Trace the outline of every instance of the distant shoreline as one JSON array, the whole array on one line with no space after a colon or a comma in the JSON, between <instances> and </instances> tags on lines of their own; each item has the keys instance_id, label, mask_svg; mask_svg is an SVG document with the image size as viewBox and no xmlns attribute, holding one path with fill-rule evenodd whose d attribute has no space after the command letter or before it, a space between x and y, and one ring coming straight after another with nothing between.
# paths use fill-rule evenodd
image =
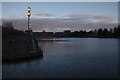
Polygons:
<instances>
[{"instance_id":1,"label":"distant shoreline","mask_svg":"<svg viewBox=\"0 0 120 80\"><path fill-rule=\"evenodd\" d=\"M45 32L43 29L43 32L33 32L34 37L37 38L47 38L45 37L49 38L53 37L54 38L60 37L61 38L72 38L70 37L75 38L120 38L120 28L118 24L118 27L114 27L113 29L108 30L107 28L103 29L99 28L101 29L96 30L92 30L88 32L87 31L79 30L81 31L76 31L72 32L71 30L66 30L62 32Z\"/></svg>"},{"instance_id":2,"label":"distant shoreline","mask_svg":"<svg viewBox=\"0 0 120 80\"><path fill-rule=\"evenodd\" d=\"M102 39L106 38L105 39L109 38L112 39L110 38L115 39L120 39L120 37L41 37L39 38L35 38L38 39L45 40L45 39L49 40L47 39L51 39L64 38L104 38Z\"/></svg>"}]
</instances>

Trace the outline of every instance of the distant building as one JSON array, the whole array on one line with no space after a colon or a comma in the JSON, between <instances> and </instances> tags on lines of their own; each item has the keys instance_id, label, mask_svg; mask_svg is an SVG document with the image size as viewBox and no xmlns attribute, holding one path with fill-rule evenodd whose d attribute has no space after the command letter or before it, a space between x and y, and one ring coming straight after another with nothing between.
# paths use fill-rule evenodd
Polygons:
<instances>
[{"instance_id":1,"label":"distant building","mask_svg":"<svg viewBox=\"0 0 120 80\"><path fill-rule=\"evenodd\" d=\"M63 37L64 35L64 33L62 32L55 32L54 36L57 37Z\"/></svg>"},{"instance_id":2,"label":"distant building","mask_svg":"<svg viewBox=\"0 0 120 80\"><path fill-rule=\"evenodd\" d=\"M54 37L54 33L52 32L48 32L42 31L44 32L33 32L34 37L37 38L45 38Z\"/></svg>"}]
</instances>

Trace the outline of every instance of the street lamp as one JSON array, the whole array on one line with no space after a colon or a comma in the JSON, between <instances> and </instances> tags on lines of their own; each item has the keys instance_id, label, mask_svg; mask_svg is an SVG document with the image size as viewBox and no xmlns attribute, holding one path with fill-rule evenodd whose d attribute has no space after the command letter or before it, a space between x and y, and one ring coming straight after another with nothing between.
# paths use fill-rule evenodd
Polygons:
<instances>
[{"instance_id":1,"label":"street lamp","mask_svg":"<svg viewBox=\"0 0 120 80\"><path fill-rule=\"evenodd\" d=\"M28 12L27 11L28 21L28 52L29 54L30 46L30 40L29 42L30 38L30 31L29 33L30 27L30 21L31 11L30 13L31 9L29 6L27 10Z\"/></svg>"},{"instance_id":2,"label":"street lamp","mask_svg":"<svg viewBox=\"0 0 120 80\"><path fill-rule=\"evenodd\" d=\"M30 21L31 11L30 13L31 9L29 6L27 10L28 10L27 16L28 14L28 30L29 32L29 27Z\"/></svg>"}]
</instances>

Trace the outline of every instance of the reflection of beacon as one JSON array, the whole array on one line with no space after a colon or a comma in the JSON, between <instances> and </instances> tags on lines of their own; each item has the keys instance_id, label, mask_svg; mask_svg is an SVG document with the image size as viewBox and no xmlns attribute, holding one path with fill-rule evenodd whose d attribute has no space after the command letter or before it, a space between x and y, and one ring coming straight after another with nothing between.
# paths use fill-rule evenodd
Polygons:
<instances>
[{"instance_id":1,"label":"reflection of beacon","mask_svg":"<svg viewBox=\"0 0 120 80\"><path fill-rule=\"evenodd\" d=\"M27 16L28 14L28 30L29 30L30 18L31 14L30 10L31 12L31 8L29 6L27 10L28 10Z\"/></svg>"}]
</instances>

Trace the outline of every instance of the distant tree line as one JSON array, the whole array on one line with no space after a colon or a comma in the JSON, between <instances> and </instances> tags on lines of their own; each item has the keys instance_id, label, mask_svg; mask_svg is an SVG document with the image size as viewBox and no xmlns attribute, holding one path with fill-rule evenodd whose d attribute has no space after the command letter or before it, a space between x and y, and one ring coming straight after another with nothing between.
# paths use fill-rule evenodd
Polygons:
<instances>
[{"instance_id":1,"label":"distant tree line","mask_svg":"<svg viewBox=\"0 0 120 80\"><path fill-rule=\"evenodd\" d=\"M88 31L79 30L81 31L76 31L72 32L71 30L66 30L62 32L54 32L56 33L52 32L45 32L43 29L43 32L35 32L33 33L36 38L45 38L49 37L47 38L52 37L68 37L83 38L91 37L96 38L120 38L120 27L118 24L118 27L114 27L113 29L109 29L109 30L106 28L103 29L101 28L97 30L95 29L96 30L91 30L87 32Z\"/></svg>"},{"instance_id":2,"label":"distant tree line","mask_svg":"<svg viewBox=\"0 0 120 80\"><path fill-rule=\"evenodd\" d=\"M54 32L56 33L50 32L44 32L46 31L36 33L35 31L33 34L36 38L36 36L41 36L42 34L42 37L47 37L45 38L50 37L71 37L80 38L84 37L82 38L89 37L104 38L120 38L120 26L118 25L119 26L112 28L114 29L110 29L108 30L107 28L103 29L101 28L97 30L96 29L94 30L90 30L89 32L81 30L80 31L76 31L72 32L71 30L66 30L62 32ZM1 26L2 28L2 39L7 39L13 37L11 38L15 38L21 36L26 36L26 32L21 30L16 29L15 30L13 25L12 22L6 22Z\"/></svg>"},{"instance_id":3,"label":"distant tree line","mask_svg":"<svg viewBox=\"0 0 120 80\"><path fill-rule=\"evenodd\" d=\"M118 27L114 27L113 29L109 29L109 30L106 28L103 29L101 28L97 30L96 29L94 30L90 30L89 32L85 31L82 30L78 31L71 32L71 30L66 30L61 33L60 32L56 32L54 36L57 37L92 37L105 38L120 38L120 27L118 24Z\"/></svg>"}]
</instances>

